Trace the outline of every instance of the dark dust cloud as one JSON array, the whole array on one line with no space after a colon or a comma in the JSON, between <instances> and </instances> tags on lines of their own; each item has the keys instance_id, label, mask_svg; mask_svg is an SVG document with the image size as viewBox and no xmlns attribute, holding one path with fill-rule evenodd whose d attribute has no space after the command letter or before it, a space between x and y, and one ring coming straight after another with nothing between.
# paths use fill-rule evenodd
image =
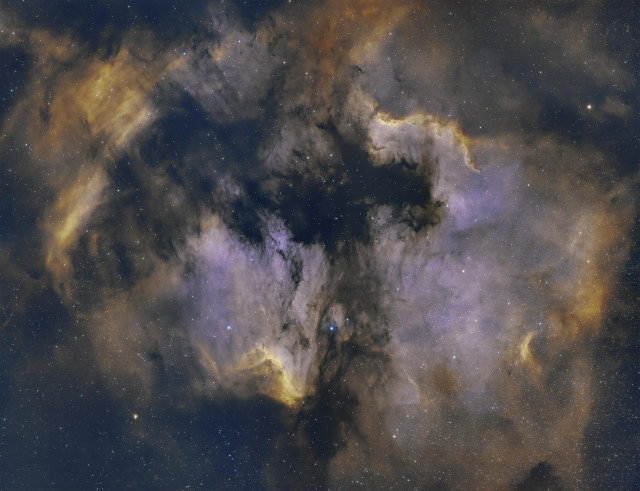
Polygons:
<instances>
[{"instance_id":1,"label":"dark dust cloud","mask_svg":"<svg viewBox=\"0 0 640 491\"><path fill-rule=\"evenodd\" d=\"M315 0L206 2L6 0L0 10L0 489L632 489L640 482L638 405L640 256L638 210L639 11L634 2L430 2L419 0Z\"/></svg>"}]
</instances>

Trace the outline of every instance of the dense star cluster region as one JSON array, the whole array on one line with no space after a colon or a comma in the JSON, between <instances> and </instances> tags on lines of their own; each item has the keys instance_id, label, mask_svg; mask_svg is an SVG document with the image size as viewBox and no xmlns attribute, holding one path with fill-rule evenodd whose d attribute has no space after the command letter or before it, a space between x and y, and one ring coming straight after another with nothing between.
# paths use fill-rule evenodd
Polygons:
<instances>
[{"instance_id":1,"label":"dense star cluster region","mask_svg":"<svg viewBox=\"0 0 640 491\"><path fill-rule=\"evenodd\" d=\"M638 406L640 377L638 203L639 11L634 2L431 2L424 0L152 1L6 0L0 10L0 489L632 489L640 483Z\"/></svg>"}]
</instances>

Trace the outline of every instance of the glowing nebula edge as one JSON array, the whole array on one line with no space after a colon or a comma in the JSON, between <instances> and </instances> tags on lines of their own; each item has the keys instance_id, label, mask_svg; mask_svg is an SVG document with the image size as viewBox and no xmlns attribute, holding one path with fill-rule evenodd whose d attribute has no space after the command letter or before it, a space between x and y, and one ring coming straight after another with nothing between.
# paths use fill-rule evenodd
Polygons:
<instances>
[{"instance_id":1,"label":"glowing nebula edge","mask_svg":"<svg viewBox=\"0 0 640 491\"><path fill-rule=\"evenodd\" d=\"M632 489L638 482L638 220L638 9L630 2L449 2L358 0L252 2L113 2L113 6L83 2L5 2L0 9L1 114L0 159L0 479L8 489L187 489Z\"/></svg>"}]
</instances>

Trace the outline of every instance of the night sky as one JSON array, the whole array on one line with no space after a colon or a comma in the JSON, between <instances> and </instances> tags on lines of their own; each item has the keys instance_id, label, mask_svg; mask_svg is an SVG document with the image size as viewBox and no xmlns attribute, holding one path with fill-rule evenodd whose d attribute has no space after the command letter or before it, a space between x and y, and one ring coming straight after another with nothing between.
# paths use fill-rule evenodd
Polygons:
<instances>
[{"instance_id":1,"label":"night sky","mask_svg":"<svg viewBox=\"0 0 640 491\"><path fill-rule=\"evenodd\" d=\"M640 9L635 1L220 0L162 1L3 0L0 4L0 489L319 489L535 490L640 488L640 47Z\"/></svg>"}]
</instances>

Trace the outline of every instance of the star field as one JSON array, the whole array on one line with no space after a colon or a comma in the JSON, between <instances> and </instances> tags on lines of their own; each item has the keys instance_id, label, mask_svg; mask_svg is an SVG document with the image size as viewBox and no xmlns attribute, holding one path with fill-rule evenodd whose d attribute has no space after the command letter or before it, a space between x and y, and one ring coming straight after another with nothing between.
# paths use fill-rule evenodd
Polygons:
<instances>
[{"instance_id":1,"label":"star field","mask_svg":"<svg viewBox=\"0 0 640 491\"><path fill-rule=\"evenodd\" d=\"M7 1L0 6L0 489L633 489L638 485L639 289L638 202L638 10L632 2L430 2L419 0L301 0L157 2Z\"/></svg>"}]
</instances>

